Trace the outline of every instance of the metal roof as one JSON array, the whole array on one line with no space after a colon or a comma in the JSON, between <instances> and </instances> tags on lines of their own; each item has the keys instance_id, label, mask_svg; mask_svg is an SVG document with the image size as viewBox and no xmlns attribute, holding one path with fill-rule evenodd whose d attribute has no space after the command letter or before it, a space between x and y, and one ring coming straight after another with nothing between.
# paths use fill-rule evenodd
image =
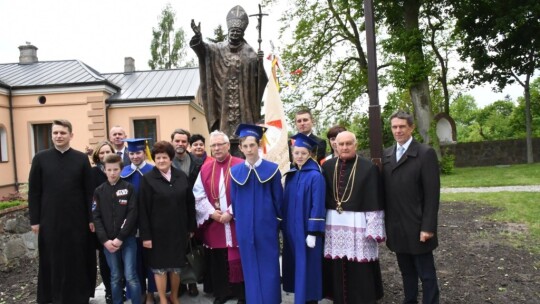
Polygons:
<instances>
[{"instance_id":1,"label":"metal roof","mask_svg":"<svg viewBox=\"0 0 540 304\"><path fill-rule=\"evenodd\" d=\"M108 80L122 89L119 92L110 97L108 101L128 101L138 100L142 101L147 100L160 100L183 99L187 98L191 99L195 97L200 83L198 67L188 68L166 70L138 71L130 73L109 73L101 74Z\"/></svg>"},{"instance_id":2,"label":"metal roof","mask_svg":"<svg viewBox=\"0 0 540 304\"><path fill-rule=\"evenodd\" d=\"M77 60L63 60L61 61L41 61L29 64L22 64L16 63L0 64L0 81L12 87L56 86L65 85L86 85L93 84L97 82L102 83L107 81L101 74L82 62Z\"/></svg>"}]
</instances>

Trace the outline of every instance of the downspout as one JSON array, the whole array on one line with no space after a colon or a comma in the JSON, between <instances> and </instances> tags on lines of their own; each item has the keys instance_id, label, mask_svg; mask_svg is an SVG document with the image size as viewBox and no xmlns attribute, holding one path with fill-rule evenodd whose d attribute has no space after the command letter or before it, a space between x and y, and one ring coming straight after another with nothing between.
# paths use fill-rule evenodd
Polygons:
<instances>
[{"instance_id":1,"label":"downspout","mask_svg":"<svg viewBox=\"0 0 540 304\"><path fill-rule=\"evenodd\" d=\"M108 99L106 99L105 102L105 129L106 138L108 137L109 127L109 121L108 110L110 106L110 103L108 103Z\"/></svg>"},{"instance_id":2,"label":"downspout","mask_svg":"<svg viewBox=\"0 0 540 304\"><path fill-rule=\"evenodd\" d=\"M9 90L9 109L10 121L12 148L13 163L14 175L14 181L15 189L18 193L19 189L17 162L15 144L14 120L13 117L13 102L12 89L10 85Z\"/></svg>"}]
</instances>

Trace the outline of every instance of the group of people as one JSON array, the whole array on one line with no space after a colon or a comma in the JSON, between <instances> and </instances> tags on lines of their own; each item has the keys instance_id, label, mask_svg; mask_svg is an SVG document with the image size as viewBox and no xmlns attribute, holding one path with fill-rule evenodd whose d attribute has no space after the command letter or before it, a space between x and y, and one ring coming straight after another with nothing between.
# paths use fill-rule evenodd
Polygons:
<instances>
[{"instance_id":1,"label":"group of people","mask_svg":"<svg viewBox=\"0 0 540 304\"><path fill-rule=\"evenodd\" d=\"M109 141L99 142L92 152L92 168L86 154L70 148L72 129L70 121L55 120L51 129L54 148L40 152L33 158L29 180L29 205L32 230L39 235L38 303L87 303L94 293L96 278L96 242L99 250L100 271L110 303L123 303L125 295L134 303L154 303L154 291L159 294L159 303L179 303L179 296L183 289L193 296L199 295L196 284L180 287L189 242L204 244L207 271L204 277L204 292L213 295L217 304L236 298L239 303L281 303L281 290L294 293L295 303L315 303L326 297L337 303L375 303L384 295L377 246L383 241L395 253L403 281L404 303L417 303L419 278L422 283L423 303L438 303L439 292L432 251L437 247L437 220L440 184L437 158L433 149L414 140L412 134L414 127L412 115L400 111L391 116L390 123L396 144L384 150L381 169L370 161L357 155L355 134L337 125L327 133L332 152L326 157L326 142L313 134L313 118L308 110L296 112L295 123L298 133L290 139L291 169L282 177L277 165L262 158L260 150L265 126L240 123L234 134L245 160L230 154L231 144L228 134L214 130L209 137L210 156L205 153L205 138L182 129L173 130L170 141L156 141L150 152L155 166L146 161L147 139L128 139L120 126L111 127Z\"/></svg>"}]
</instances>

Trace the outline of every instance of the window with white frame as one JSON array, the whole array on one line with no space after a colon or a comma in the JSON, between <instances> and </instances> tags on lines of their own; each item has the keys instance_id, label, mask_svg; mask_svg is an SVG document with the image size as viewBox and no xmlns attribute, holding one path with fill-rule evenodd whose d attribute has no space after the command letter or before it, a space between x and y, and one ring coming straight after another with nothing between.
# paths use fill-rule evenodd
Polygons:
<instances>
[{"instance_id":1,"label":"window with white frame","mask_svg":"<svg viewBox=\"0 0 540 304\"><path fill-rule=\"evenodd\" d=\"M0 125L0 162L7 162L8 160L8 152L7 135L6 128L2 125Z\"/></svg>"},{"instance_id":2,"label":"window with white frame","mask_svg":"<svg viewBox=\"0 0 540 304\"><path fill-rule=\"evenodd\" d=\"M52 123L47 123L43 124L32 124L34 154L40 151L51 148L53 147L52 138Z\"/></svg>"}]
</instances>

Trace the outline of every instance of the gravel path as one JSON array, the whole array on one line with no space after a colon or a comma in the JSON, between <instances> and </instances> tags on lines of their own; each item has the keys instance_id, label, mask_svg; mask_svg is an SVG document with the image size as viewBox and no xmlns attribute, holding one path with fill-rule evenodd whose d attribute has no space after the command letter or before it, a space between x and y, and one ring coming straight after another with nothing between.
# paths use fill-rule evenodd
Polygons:
<instances>
[{"instance_id":1,"label":"gravel path","mask_svg":"<svg viewBox=\"0 0 540 304\"><path fill-rule=\"evenodd\" d=\"M467 192L471 193L471 192L475 193L488 192L540 192L540 185L530 185L528 186L512 186L490 187L474 187L452 188L441 188L441 193L460 193Z\"/></svg>"}]
</instances>

